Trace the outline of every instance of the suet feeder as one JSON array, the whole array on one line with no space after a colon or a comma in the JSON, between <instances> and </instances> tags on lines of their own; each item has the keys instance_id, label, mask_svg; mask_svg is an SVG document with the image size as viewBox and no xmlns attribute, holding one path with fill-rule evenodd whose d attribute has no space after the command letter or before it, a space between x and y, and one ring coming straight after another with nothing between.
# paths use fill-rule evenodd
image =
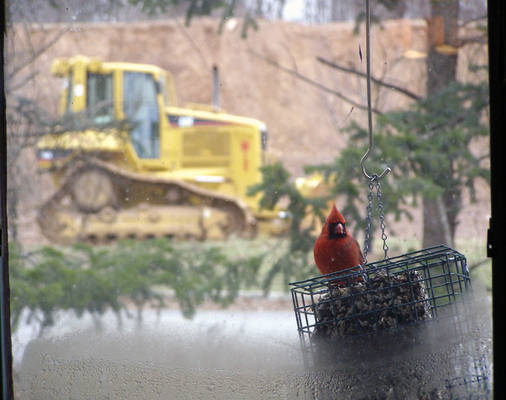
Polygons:
<instances>
[{"instance_id":1,"label":"suet feeder","mask_svg":"<svg viewBox=\"0 0 506 400\"><path fill-rule=\"evenodd\" d=\"M462 254L444 245L440 245L367 264L363 271L353 268L301 281L291 283L291 292L298 331L303 343L314 345L316 339L330 339L374 332L382 330L394 330L403 325L419 322L436 317L439 308L455 302L457 298L471 287L470 277L466 259Z\"/></svg>"}]
</instances>

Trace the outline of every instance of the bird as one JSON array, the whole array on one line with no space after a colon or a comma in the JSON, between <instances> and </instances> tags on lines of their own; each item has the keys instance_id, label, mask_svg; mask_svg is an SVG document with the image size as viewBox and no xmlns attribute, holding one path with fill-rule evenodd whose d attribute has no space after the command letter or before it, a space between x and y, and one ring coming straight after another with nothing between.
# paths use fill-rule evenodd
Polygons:
<instances>
[{"instance_id":1,"label":"bird","mask_svg":"<svg viewBox=\"0 0 506 400\"><path fill-rule=\"evenodd\" d=\"M314 257L316 265L321 274L324 275L360 265L363 261L363 255L359 244L347 230L345 219L334 204L326 220L321 232L314 245Z\"/></svg>"}]
</instances>

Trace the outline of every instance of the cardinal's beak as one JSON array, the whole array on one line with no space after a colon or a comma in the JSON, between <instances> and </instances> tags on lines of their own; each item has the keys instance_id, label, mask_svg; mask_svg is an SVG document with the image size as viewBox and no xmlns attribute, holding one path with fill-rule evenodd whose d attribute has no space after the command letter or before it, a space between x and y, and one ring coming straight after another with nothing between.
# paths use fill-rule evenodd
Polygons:
<instances>
[{"instance_id":1,"label":"cardinal's beak","mask_svg":"<svg viewBox=\"0 0 506 400\"><path fill-rule=\"evenodd\" d=\"M336 233L339 235L341 235L345 233L345 229L343 224L340 222L339 222L336 227Z\"/></svg>"}]
</instances>

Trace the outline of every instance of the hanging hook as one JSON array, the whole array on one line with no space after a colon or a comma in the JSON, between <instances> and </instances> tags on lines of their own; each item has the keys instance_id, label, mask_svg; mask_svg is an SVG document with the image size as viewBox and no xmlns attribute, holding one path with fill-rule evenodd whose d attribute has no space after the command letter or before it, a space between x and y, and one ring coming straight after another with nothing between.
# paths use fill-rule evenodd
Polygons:
<instances>
[{"instance_id":1,"label":"hanging hook","mask_svg":"<svg viewBox=\"0 0 506 400\"><path fill-rule=\"evenodd\" d=\"M374 179L379 180L381 179L390 172L391 172L391 168L387 167L380 175L373 174L373 175L368 174L365 167L365 161L369 156L373 148L372 119L371 90L371 78L370 45L370 0L366 0L366 57L367 79L367 94L368 116L369 145L367 151L361 159L360 163L364 176L370 180Z\"/></svg>"}]
</instances>

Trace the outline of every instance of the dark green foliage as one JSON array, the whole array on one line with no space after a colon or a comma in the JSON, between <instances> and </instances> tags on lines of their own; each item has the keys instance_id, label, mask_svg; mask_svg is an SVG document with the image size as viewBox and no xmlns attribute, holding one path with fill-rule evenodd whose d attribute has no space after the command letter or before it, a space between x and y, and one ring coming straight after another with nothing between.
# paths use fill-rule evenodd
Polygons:
<instances>
[{"instance_id":1,"label":"dark green foliage","mask_svg":"<svg viewBox=\"0 0 506 400\"><path fill-rule=\"evenodd\" d=\"M463 190L468 189L472 199L475 199L475 182L478 177L489 182L490 172L487 164L488 152L480 155L473 147L477 138L489 136L486 112L488 108L488 87L484 84L464 84L455 82L428 98L419 100L406 110L395 110L377 116L374 134L374 150L366 162L367 171L381 173L387 164L392 168L391 174L381 181L384 197L385 213L394 215L397 220L403 215L410 216L407 206L418 205L418 199L443 197L453 234L457 215L461 209ZM345 195L345 200L341 203L342 212L350 222L356 223L358 229L363 229L365 225L363 210L367 183L359 166L361 158L367 147L367 130L353 122L347 129L353 144L341 152L332 164L309 166L307 172L322 172L329 182L333 194Z\"/></svg>"},{"instance_id":2,"label":"dark green foliage","mask_svg":"<svg viewBox=\"0 0 506 400\"><path fill-rule=\"evenodd\" d=\"M121 310L127 310L132 302L140 311L147 303L161 307L165 304L160 287L172 289L184 315L191 318L197 306L208 299L222 306L230 304L236 297L240 287L258 271L262 257L253 257L242 263L238 260L231 260L219 248L199 246L197 251L189 251L175 248L168 239L141 241L124 241L110 247L95 247L81 243L62 250L47 246L28 254L23 254L18 246L12 245L10 250L12 317L14 330L19 323L23 310L29 310L28 321L41 316L40 325L42 329L53 324L55 313L60 310L73 310L79 317L85 312L102 314L110 308L120 317Z\"/></svg>"},{"instance_id":3,"label":"dark green foliage","mask_svg":"<svg viewBox=\"0 0 506 400\"><path fill-rule=\"evenodd\" d=\"M179 0L128 0L128 4L136 6L141 5L142 11L150 15L153 15L159 13L165 13L171 7L180 4ZM188 1L182 0L186 3Z\"/></svg>"},{"instance_id":4,"label":"dark green foliage","mask_svg":"<svg viewBox=\"0 0 506 400\"><path fill-rule=\"evenodd\" d=\"M128 3L135 6L141 5L143 11L150 15L154 15L160 13L165 13L172 7L181 4L187 4L186 14L188 22L194 15L209 15L214 9L230 7L230 5L222 0L128 0ZM232 3L235 7L235 0L232 0Z\"/></svg>"},{"instance_id":5,"label":"dark green foliage","mask_svg":"<svg viewBox=\"0 0 506 400\"><path fill-rule=\"evenodd\" d=\"M141 5L142 11L150 15L164 14L170 11L170 8L183 4L186 6L185 19L185 24L189 27L192 17L199 16L211 15L214 11L221 10L220 22L218 28L218 33L221 34L225 22L230 18L234 17L237 7L237 0L128 0L128 3L135 6ZM250 12L246 12L243 21L241 31L241 37L246 39L249 28L258 30L258 26L256 21Z\"/></svg>"},{"instance_id":6,"label":"dark green foliage","mask_svg":"<svg viewBox=\"0 0 506 400\"><path fill-rule=\"evenodd\" d=\"M247 38L247 34L249 29L251 28L255 31L258 31L258 25L254 17L249 13L247 13L244 18L241 31L241 36L243 39Z\"/></svg>"}]
</instances>

